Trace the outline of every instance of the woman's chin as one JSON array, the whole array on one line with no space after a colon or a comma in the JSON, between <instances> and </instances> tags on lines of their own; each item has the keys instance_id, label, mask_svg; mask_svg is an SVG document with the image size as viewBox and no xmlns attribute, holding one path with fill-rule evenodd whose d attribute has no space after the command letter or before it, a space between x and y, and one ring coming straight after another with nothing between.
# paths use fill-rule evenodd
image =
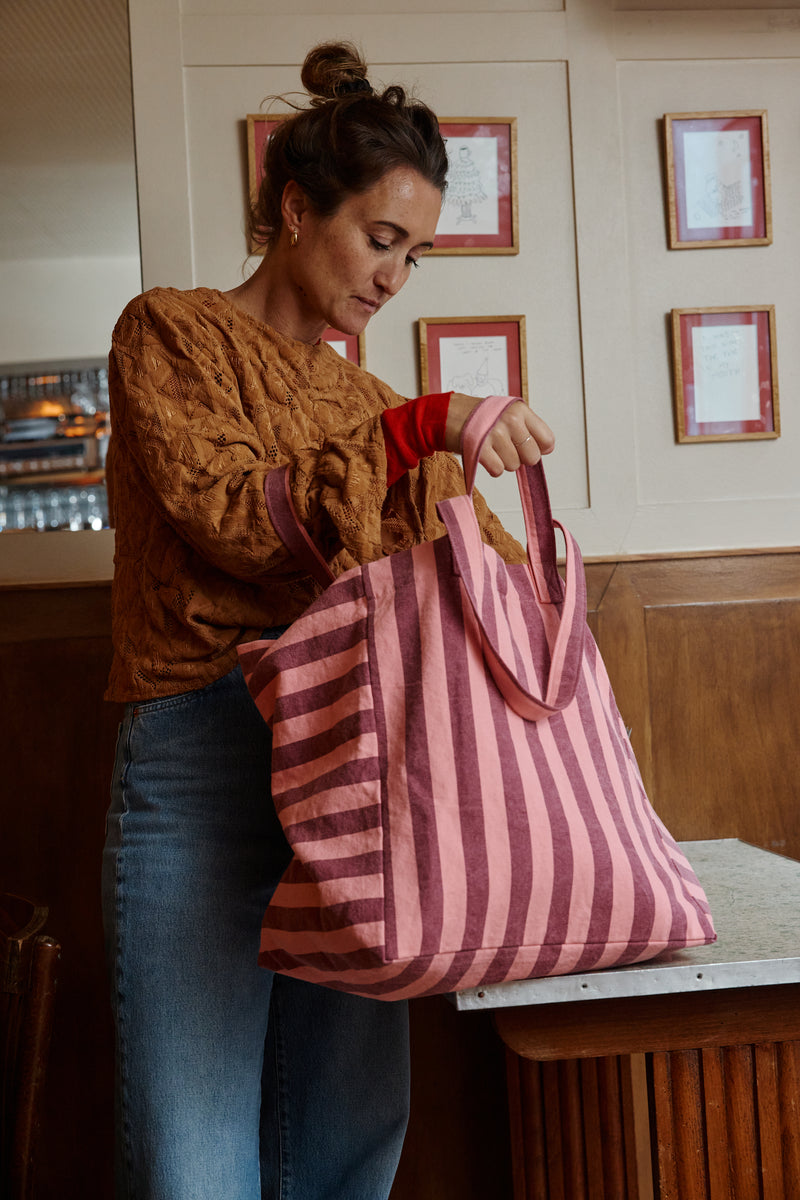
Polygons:
<instances>
[{"instance_id":1,"label":"woman's chin","mask_svg":"<svg viewBox=\"0 0 800 1200\"><path fill-rule=\"evenodd\" d=\"M339 332L351 336L357 336L363 333L373 313L365 313L359 316L339 314L338 319L335 316L330 323L330 327L335 329Z\"/></svg>"}]
</instances>

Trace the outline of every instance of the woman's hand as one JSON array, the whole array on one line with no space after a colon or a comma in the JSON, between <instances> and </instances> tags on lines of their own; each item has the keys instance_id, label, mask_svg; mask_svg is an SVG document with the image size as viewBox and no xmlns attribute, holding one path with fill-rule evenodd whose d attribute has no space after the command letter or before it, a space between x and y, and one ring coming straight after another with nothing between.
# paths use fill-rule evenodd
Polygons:
<instances>
[{"instance_id":1,"label":"woman's hand","mask_svg":"<svg viewBox=\"0 0 800 1200\"><path fill-rule=\"evenodd\" d=\"M479 457L480 464L494 477L502 475L504 471L516 471L522 464L534 465L542 455L552 452L555 444L554 434L545 422L521 400L509 406L495 423L485 441ZM453 393L450 398L445 433L446 448L454 453L460 450L461 433L466 420L481 400L461 393Z\"/></svg>"}]
</instances>

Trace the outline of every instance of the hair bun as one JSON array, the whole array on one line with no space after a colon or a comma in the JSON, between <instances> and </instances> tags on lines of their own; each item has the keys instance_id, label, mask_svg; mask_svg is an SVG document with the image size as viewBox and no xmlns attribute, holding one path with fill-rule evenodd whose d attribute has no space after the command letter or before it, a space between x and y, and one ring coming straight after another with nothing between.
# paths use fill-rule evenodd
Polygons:
<instances>
[{"instance_id":1,"label":"hair bun","mask_svg":"<svg viewBox=\"0 0 800 1200\"><path fill-rule=\"evenodd\" d=\"M367 80L367 66L358 50L349 43L329 42L310 49L300 74L308 96L308 104L286 97L279 98L296 112L280 122L266 143L261 184L250 208L248 223L251 245L271 253L286 229L281 201L288 183L294 183L304 192L313 211L321 218L333 215L349 196L365 193L395 168L413 170L443 194L446 184L448 158L435 114L423 102L407 97L403 87L394 83L376 94Z\"/></svg>"},{"instance_id":2,"label":"hair bun","mask_svg":"<svg viewBox=\"0 0 800 1200\"><path fill-rule=\"evenodd\" d=\"M307 55L301 71L301 81L311 97L319 102L354 93L371 93L372 89L367 79L367 65L357 48L350 42L330 42L316 46Z\"/></svg>"},{"instance_id":3,"label":"hair bun","mask_svg":"<svg viewBox=\"0 0 800 1200\"><path fill-rule=\"evenodd\" d=\"M348 79L338 85L336 91L337 96L362 93L365 94L373 94L373 89L369 82L364 78L358 78L356 79Z\"/></svg>"}]
</instances>

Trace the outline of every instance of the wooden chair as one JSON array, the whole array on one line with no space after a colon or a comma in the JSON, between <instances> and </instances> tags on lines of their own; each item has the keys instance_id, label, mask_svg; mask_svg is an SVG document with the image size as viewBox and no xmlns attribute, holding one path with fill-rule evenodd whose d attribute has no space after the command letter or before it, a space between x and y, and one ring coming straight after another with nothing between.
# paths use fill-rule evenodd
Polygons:
<instances>
[{"instance_id":1,"label":"wooden chair","mask_svg":"<svg viewBox=\"0 0 800 1200\"><path fill-rule=\"evenodd\" d=\"M48 916L48 909L16 895L0 893L0 1200L29 1200L33 1195L34 1162L53 1016L56 978L60 947L56 941L41 932Z\"/></svg>"}]
</instances>

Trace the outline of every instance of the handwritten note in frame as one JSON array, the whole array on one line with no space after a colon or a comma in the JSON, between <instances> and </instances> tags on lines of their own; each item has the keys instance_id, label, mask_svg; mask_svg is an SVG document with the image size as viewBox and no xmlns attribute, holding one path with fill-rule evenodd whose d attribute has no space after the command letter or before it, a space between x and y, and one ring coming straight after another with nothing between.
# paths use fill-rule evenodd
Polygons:
<instances>
[{"instance_id":1,"label":"handwritten note in frame","mask_svg":"<svg viewBox=\"0 0 800 1200\"><path fill-rule=\"evenodd\" d=\"M754 306L749 308L734 307L673 309L671 314L675 391L676 434L678 443L778 438L780 434L776 339L774 306Z\"/></svg>"},{"instance_id":2,"label":"handwritten note in frame","mask_svg":"<svg viewBox=\"0 0 800 1200\"><path fill-rule=\"evenodd\" d=\"M769 245L772 240L771 190L766 110L747 110L738 112L666 113L664 119L670 249Z\"/></svg>"}]
</instances>

